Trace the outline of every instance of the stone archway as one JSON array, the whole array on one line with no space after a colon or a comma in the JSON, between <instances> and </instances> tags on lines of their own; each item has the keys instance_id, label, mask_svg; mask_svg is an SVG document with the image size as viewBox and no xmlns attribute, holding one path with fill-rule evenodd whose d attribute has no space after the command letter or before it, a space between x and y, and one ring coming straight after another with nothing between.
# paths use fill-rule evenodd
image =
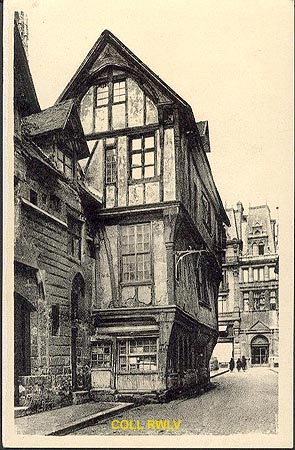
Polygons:
<instances>
[{"instance_id":1,"label":"stone archway","mask_svg":"<svg viewBox=\"0 0 295 450\"><path fill-rule=\"evenodd\" d=\"M261 335L257 335L252 339L251 344L251 365L254 366L262 366L269 365L269 342L267 338L265 336Z\"/></svg>"},{"instance_id":2,"label":"stone archway","mask_svg":"<svg viewBox=\"0 0 295 450\"><path fill-rule=\"evenodd\" d=\"M77 273L74 278L72 282L71 297L71 360L72 382L72 387L73 391L77 390L77 344L79 328L79 323L81 320L81 311L84 303L85 291L85 283L83 278L81 274Z\"/></svg>"}]
</instances>

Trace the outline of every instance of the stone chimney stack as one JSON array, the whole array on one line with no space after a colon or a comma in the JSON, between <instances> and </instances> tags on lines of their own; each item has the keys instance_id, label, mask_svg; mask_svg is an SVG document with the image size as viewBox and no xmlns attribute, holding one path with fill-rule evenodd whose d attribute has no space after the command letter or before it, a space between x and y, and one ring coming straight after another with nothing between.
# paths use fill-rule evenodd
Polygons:
<instances>
[{"instance_id":1,"label":"stone chimney stack","mask_svg":"<svg viewBox=\"0 0 295 450\"><path fill-rule=\"evenodd\" d=\"M22 11L15 11L15 20L18 26L18 29L22 40L23 46L27 57L28 59L28 21L27 14Z\"/></svg>"}]
</instances>

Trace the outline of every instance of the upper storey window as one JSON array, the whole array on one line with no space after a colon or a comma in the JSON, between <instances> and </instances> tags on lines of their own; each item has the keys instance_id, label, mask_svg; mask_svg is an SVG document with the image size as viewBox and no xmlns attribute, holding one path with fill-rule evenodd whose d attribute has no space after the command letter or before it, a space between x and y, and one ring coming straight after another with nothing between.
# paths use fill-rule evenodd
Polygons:
<instances>
[{"instance_id":1,"label":"upper storey window","mask_svg":"<svg viewBox=\"0 0 295 450\"><path fill-rule=\"evenodd\" d=\"M209 232L211 232L212 223L211 222L211 207L209 202L207 198L203 192L202 197L203 215L203 220Z\"/></svg>"},{"instance_id":2,"label":"upper storey window","mask_svg":"<svg viewBox=\"0 0 295 450\"><path fill-rule=\"evenodd\" d=\"M126 101L126 81L124 80L125 81L115 82L113 85L113 103L121 103Z\"/></svg>"},{"instance_id":3,"label":"upper storey window","mask_svg":"<svg viewBox=\"0 0 295 450\"><path fill-rule=\"evenodd\" d=\"M131 140L130 171L131 179L136 180L152 178L155 176L155 138L154 134L149 136L144 136L133 138Z\"/></svg>"},{"instance_id":4,"label":"upper storey window","mask_svg":"<svg viewBox=\"0 0 295 450\"><path fill-rule=\"evenodd\" d=\"M97 87L96 104L97 107L107 106L109 101L109 88L108 84L104 84L102 85Z\"/></svg>"},{"instance_id":5,"label":"upper storey window","mask_svg":"<svg viewBox=\"0 0 295 450\"><path fill-rule=\"evenodd\" d=\"M62 171L65 175L66 177L71 178L73 177L73 159L68 156L65 152L58 148L56 148L56 162L58 170Z\"/></svg>"},{"instance_id":6,"label":"upper storey window","mask_svg":"<svg viewBox=\"0 0 295 450\"><path fill-rule=\"evenodd\" d=\"M125 75L124 71L116 71L111 69L107 69L100 73L100 78L96 80L95 85L89 87L81 101L80 108L80 116L84 131L86 135L101 133L122 129L136 127L141 127L147 125L154 125L158 123L158 111L155 103L142 88L142 86L134 79ZM167 119L167 124L171 122Z\"/></svg>"}]
</instances>

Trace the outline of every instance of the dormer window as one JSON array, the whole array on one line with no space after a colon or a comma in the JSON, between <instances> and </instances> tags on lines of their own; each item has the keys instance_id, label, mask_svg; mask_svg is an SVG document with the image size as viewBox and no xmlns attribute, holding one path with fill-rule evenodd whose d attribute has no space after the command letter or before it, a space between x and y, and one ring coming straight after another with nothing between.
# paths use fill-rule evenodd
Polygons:
<instances>
[{"instance_id":1,"label":"dormer window","mask_svg":"<svg viewBox=\"0 0 295 450\"><path fill-rule=\"evenodd\" d=\"M73 177L73 159L67 154L60 149L58 147L56 150L56 159L57 169L64 173L66 177L71 178Z\"/></svg>"}]
</instances>

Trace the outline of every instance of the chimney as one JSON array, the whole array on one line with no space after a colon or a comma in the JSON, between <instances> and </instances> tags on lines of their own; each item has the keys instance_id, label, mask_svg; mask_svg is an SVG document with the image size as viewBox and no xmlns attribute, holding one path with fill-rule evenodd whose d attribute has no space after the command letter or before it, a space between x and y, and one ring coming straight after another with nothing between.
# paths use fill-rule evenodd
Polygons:
<instances>
[{"instance_id":1,"label":"chimney","mask_svg":"<svg viewBox=\"0 0 295 450\"><path fill-rule=\"evenodd\" d=\"M18 29L22 40L23 46L27 57L28 59L28 21L27 14L22 11L15 11L15 20L18 26Z\"/></svg>"}]
</instances>

